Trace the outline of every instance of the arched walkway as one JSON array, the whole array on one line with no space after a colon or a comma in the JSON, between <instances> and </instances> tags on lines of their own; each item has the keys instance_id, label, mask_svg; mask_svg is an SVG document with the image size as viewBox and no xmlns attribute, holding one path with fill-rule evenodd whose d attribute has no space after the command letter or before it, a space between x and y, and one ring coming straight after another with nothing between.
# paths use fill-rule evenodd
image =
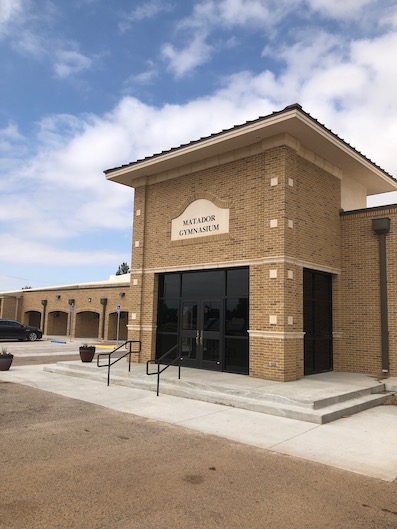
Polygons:
<instances>
[{"instance_id":1,"label":"arched walkway","mask_svg":"<svg viewBox=\"0 0 397 529\"><path fill-rule=\"evenodd\" d=\"M24 323L27 325L34 326L40 329L41 327L41 318L42 316L40 312L32 310L33 311L26 311L24 315Z\"/></svg>"},{"instance_id":2,"label":"arched walkway","mask_svg":"<svg viewBox=\"0 0 397 529\"><path fill-rule=\"evenodd\" d=\"M86 338L98 338L99 334L99 325L100 317L99 313L91 311L84 311L76 314L75 329L75 337Z\"/></svg>"},{"instance_id":3,"label":"arched walkway","mask_svg":"<svg viewBox=\"0 0 397 529\"><path fill-rule=\"evenodd\" d=\"M52 335L63 336L67 336L68 317L68 313L61 311L53 311L48 314L47 329L47 334Z\"/></svg>"}]
</instances>

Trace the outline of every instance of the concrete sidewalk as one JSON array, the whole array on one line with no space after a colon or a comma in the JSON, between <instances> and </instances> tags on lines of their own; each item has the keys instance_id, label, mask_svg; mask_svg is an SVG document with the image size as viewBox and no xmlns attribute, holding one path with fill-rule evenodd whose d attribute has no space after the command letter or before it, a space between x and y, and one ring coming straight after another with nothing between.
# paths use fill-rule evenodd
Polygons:
<instances>
[{"instance_id":1,"label":"concrete sidewalk","mask_svg":"<svg viewBox=\"0 0 397 529\"><path fill-rule=\"evenodd\" d=\"M10 371L0 373L0 381L17 383L76 399L85 401L118 411L165 422L236 441L268 450L301 458L372 477L391 482L397 479L397 406L380 406L328 424L318 425L298 420L278 417L241 409L168 395L157 397L154 392L115 385L107 386L102 382L61 375L43 371L43 365L13 367Z\"/></svg>"}]
</instances>

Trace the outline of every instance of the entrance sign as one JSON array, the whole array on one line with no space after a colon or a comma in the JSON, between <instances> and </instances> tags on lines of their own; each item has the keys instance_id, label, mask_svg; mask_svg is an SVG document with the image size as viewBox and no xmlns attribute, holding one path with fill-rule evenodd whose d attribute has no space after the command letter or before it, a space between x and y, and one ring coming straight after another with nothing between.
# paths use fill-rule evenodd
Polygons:
<instances>
[{"instance_id":1,"label":"entrance sign","mask_svg":"<svg viewBox=\"0 0 397 529\"><path fill-rule=\"evenodd\" d=\"M200 237L229 233L229 209L219 207L209 200L205 199L198 199L191 203L180 216L172 220L171 229L171 240L173 241L190 239Z\"/></svg>"}]
</instances>

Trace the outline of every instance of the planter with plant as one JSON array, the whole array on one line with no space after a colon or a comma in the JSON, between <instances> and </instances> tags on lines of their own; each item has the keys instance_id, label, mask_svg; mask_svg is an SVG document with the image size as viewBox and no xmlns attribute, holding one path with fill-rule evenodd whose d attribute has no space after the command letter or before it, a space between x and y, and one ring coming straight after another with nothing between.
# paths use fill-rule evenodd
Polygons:
<instances>
[{"instance_id":1,"label":"planter with plant","mask_svg":"<svg viewBox=\"0 0 397 529\"><path fill-rule=\"evenodd\" d=\"M95 346L90 346L87 344L82 344L79 349L80 357L82 362L91 362L93 359L95 352Z\"/></svg>"},{"instance_id":2,"label":"planter with plant","mask_svg":"<svg viewBox=\"0 0 397 529\"><path fill-rule=\"evenodd\" d=\"M2 347L0 351L0 371L5 371L10 369L13 359L13 354L10 353L6 347Z\"/></svg>"}]
</instances>

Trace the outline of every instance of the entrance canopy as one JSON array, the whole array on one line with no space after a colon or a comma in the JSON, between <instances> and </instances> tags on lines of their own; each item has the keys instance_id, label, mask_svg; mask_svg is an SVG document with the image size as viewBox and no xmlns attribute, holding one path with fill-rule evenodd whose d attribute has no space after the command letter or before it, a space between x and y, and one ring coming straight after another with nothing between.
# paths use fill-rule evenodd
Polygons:
<instances>
[{"instance_id":1,"label":"entrance canopy","mask_svg":"<svg viewBox=\"0 0 397 529\"><path fill-rule=\"evenodd\" d=\"M390 175L304 111L300 105L294 104L283 110L233 128L167 151L118 167L104 171L108 179L133 188L182 176L196 170L213 166L247 156L247 148L250 155L281 145L286 145L293 149L301 156L343 180L347 180L345 187L349 196L359 191L360 195L364 196L397 190L397 181Z\"/></svg>"}]
</instances>

